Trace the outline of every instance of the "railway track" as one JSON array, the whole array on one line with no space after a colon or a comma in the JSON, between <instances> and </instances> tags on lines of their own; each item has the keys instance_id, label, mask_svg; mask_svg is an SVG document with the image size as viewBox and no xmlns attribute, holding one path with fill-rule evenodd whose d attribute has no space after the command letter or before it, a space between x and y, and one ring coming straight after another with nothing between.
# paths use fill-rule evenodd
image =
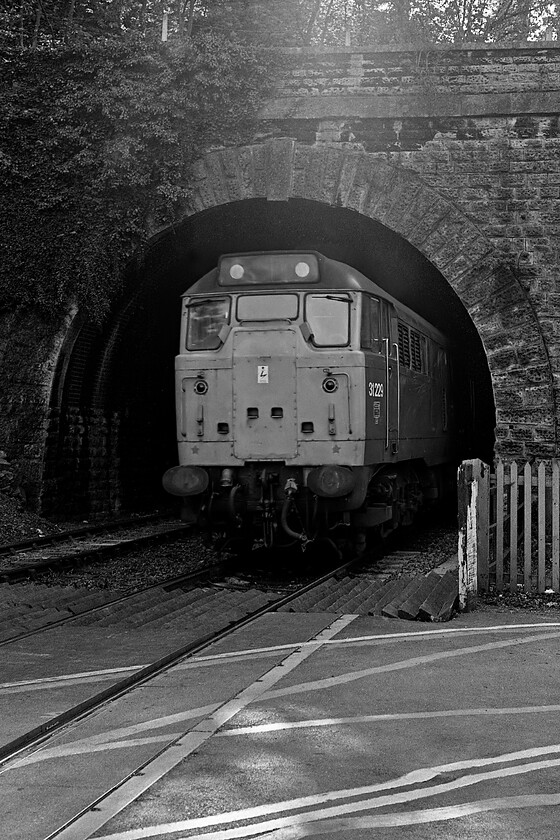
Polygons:
<instances>
[{"instance_id":1,"label":"railway track","mask_svg":"<svg viewBox=\"0 0 560 840\"><path fill-rule=\"evenodd\" d=\"M163 581L123 594L102 590L94 592L74 590L70 587L37 587L26 596L24 611L16 584L0 584L0 596L4 601L4 609L0 618L0 647L19 641L47 630L61 627L71 623L95 621L97 616L101 622L105 615L114 614L121 608L137 609L142 613L141 607L151 597L160 602L166 594L181 591L185 592L198 584L211 581L213 577L223 575L225 565L219 562L191 572L170 577ZM14 599L10 605L10 594Z\"/></svg>"},{"instance_id":2,"label":"railway track","mask_svg":"<svg viewBox=\"0 0 560 840\"><path fill-rule=\"evenodd\" d=\"M10 582L0 582L0 647L50 629L58 628L70 623L80 626L117 626L128 629L141 626L153 629L172 629L189 612L201 612L214 601L218 592L225 601L225 593L239 590L264 589L288 592L297 589L297 582L286 585L286 579L272 581L264 572L251 575L241 572L241 579L232 578L231 566L224 558L217 562L210 558L196 569L164 577L147 585L129 585L116 591L106 582L90 581L86 574L81 586L64 585L65 580L75 584L75 574L50 577L46 586L41 574L50 569L74 567L92 558L104 560L108 549L124 550L116 540L106 545L105 532L101 534L103 545L91 544L91 537L84 534L86 545L58 556L37 558L34 564L26 563L4 571ZM295 599L297 611L315 610L336 611L338 607L357 612L413 619L425 607L423 595L429 596L438 580L434 575L423 581L414 568L416 559L424 563L422 552L395 550L372 566L366 563L362 574L350 575L333 585L326 580L305 595ZM138 537L137 531L123 530L123 542L127 550L165 539L176 538L184 534L184 529L171 522L171 529L157 521L140 524L145 532ZM435 613L420 616L427 620ZM140 559L139 568L146 561Z\"/></svg>"},{"instance_id":3,"label":"railway track","mask_svg":"<svg viewBox=\"0 0 560 840\"><path fill-rule=\"evenodd\" d=\"M191 527L162 515L149 515L103 525L90 526L0 547L0 646L40 633L43 629L58 627L133 600L139 601L162 588L194 585L201 580L222 572L224 563L206 563L195 571L169 575L162 581L143 586L127 585L125 591L106 588L66 585L57 581L56 576L60 574L60 581L64 581L64 572L73 571L89 564L102 564L112 558L177 540L192 534Z\"/></svg>"},{"instance_id":4,"label":"railway track","mask_svg":"<svg viewBox=\"0 0 560 840\"><path fill-rule=\"evenodd\" d=\"M250 626L269 613L354 613L370 615L397 615L384 610L406 600L411 584L407 571L424 562L422 552L394 550L372 567L355 558L301 584L265 579L258 574L240 573L235 575L221 564L170 578L163 582L91 607L87 610L54 624L15 636L4 644L8 662L25 662L51 651L60 639L72 639L72 645L97 646L95 673L107 676L92 680L107 687L83 685L79 692L70 684L73 669L62 659L58 671L48 664L27 675L25 666L12 665L12 683L0 684L0 694L8 692L4 702L9 703L14 691L22 701L17 728L4 727L4 744L0 746L0 773L26 763L37 751L49 750L62 739L75 740L102 715L108 714L113 702L121 698L133 705L142 694L137 688L161 686L160 674L166 683L173 682L192 657L238 630ZM89 829L82 835L82 822L95 821L114 791L143 775L144 769L155 761L167 761L178 739L155 748L150 758L137 759L116 783L100 783L105 793L89 794L93 801L74 806L44 840L90 836ZM120 668L106 668L111 662L108 644L132 628L159 630L160 644L159 655L142 660L149 664L131 665L130 657ZM26 703L45 682L55 685L54 696L67 698L55 704L59 711L43 721L24 712ZM70 622L77 630L70 635L62 626ZM32 582L25 585L32 589L43 588ZM15 651L10 657L10 646L13 642ZM142 636L132 635L133 644ZM426 580L426 575L418 575L418 581ZM31 679L19 680L18 673ZM89 675L76 673L77 679Z\"/></svg>"},{"instance_id":5,"label":"railway track","mask_svg":"<svg viewBox=\"0 0 560 840\"><path fill-rule=\"evenodd\" d=\"M194 653L238 628L271 611L320 612L354 612L362 614L397 617L402 608L406 609L415 595L417 608L437 585L445 590L449 574L409 576L400 572L418 558L418 551L394 551L381 560L374 570L364 568L359 558L352 559L303 584L265 581L254 576L233 577L222 562L195 571L171 577L162 582L122 595L111 593L93 593L94 604L78 604L75 611L56 619L62 606L53 596L55 620L36 619L41 623L18 630L16 617L7 616L10 634L0 641L0 645L5 647L35 635L57 629L71 623L77 628L88 627L127 630L146 627L175 636L185 627L203 627L183 645L86 702L41 726L31 738L41 738L101 704L129 690L184 657ZM26 737L0 748L0 760L7 760L16 751L28 745Z\"/></svg>"},{"instance_id":6,"label":"railway track","mask_svg":"<svg viewBox=\"0 0 560 840\"><path fill-rule=\"evenodd\" d=\"M176 520L171 520L169 515L155 514L70 530L0 546L0 582L11 582L32 578L49 570L66 568L95 560L103 560L116 554L124 554L157 543L178 539L191 531L191 526Z\"/></svg>"},{"instance_id":7,"label":"railway track","mask_svg":"<svg viewBox=\"0 0 560 840\"><path fill-rule=\"evenodd\" d=\"M305 595L329 580L345 574L355 565L356 561L352 560L295 589L287 594L260 590L235 584L210 585L199 590L191 590L194 594L191 601L183 606L188 606L191 620L200 615L202 602L207 601L206 605L219 619L215 628L198 636L109 686L0 747L0 766L13 759L23 751L37 746L64 727L79 721L105 704L130 692L164 671L269 612L280 610L288 605L292 600ZM171 593L185 584L196 582L205 572L168 581L164 586L153 587L75 617L75 624L91 618L94 612L98 614L105 609L115 619L114 609L127 603L132 613L136 612L135 597L157 589ZM27 633L8 640L4 644L16 642L31 634ZM139 615L139 622L145 621L145 616ZM51 627L42 627L42 631L48 631ZM159 626L165 629L165 624Z\"/></svg>"}]
</instances>

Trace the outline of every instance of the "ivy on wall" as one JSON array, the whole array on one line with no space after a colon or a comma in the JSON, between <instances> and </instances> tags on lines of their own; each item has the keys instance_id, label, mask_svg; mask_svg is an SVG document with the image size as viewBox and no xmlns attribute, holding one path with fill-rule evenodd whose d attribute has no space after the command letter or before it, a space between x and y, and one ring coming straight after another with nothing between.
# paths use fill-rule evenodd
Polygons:
<instances>
[{"instance_id":1,"label":"ivy on wall","mask_svg":"<svg viewBox=\"0 0 560 840\"><path fill-rule=\"evenodd\" d=\"M121 286L124 266L146 240L149 230L170 223L189 196L189 176L194 161L206 150L228 143L242 142L252 136L258 109L266 94L271 76L271 53L249 43L234 42L226 33L205 32L194 40L149 44L138 38L108 38L45 50L0 52L0 174L3 206L0 215L0 310L31 306L47 316L55 316L73 303L85 309L91 318L101 321Z\"/></svg>"}]
</instances>

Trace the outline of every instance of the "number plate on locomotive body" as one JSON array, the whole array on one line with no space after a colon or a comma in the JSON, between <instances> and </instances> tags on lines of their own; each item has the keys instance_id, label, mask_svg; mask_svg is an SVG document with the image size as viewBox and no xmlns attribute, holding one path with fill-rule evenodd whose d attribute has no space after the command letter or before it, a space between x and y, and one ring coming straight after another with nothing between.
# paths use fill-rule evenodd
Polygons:
<instances>
[{"instance_id":1,"label":"number plate on locomotive body","mask_svg":"<svg viewBox=\"0 0 560 840\"><path fill-rule=\"evenodd\" d=\"M257 370L257 384L268 384L269 380L269 365L258 365Z\"/></svg>"}]
</instances>

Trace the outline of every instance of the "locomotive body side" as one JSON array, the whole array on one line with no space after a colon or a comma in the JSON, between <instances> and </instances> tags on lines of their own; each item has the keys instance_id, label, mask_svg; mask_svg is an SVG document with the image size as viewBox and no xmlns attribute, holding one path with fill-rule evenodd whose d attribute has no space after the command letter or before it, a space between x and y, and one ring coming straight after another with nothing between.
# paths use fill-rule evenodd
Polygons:
<instances>
[{"instance_id":1,"label":"locomotive body side","mask_svg":"<svg viewBox=\"0 0 560 840\"><path fill-rule=\"evenodd\" d=\"M180 351L175 364L179 466L165 473L165 489L190 501L194 517L200 512L233 528L263 526L265 544L281 535L305 540L342 522L360 528L383 527L388 531L411 516L423 501L441 493L438 470L452 459L451 375L446 340L436 329L351 268L316 254L275 253L223 256L218 267L192 286L184 296Z\"/></svg>"}]
</instances>

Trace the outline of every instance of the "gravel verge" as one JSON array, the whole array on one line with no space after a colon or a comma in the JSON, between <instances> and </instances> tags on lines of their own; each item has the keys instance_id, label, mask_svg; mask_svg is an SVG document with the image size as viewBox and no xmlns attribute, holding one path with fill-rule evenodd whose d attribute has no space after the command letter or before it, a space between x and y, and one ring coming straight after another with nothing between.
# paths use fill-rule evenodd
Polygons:
<instances>
[{"instance_id":1,"label":"gravel verge","mask_svg":"<svg viewBox=\"0 0 560 840\"><path fill-rule=\"evenodd\" d=\"M171 576L198 570L217 561L217 552L206 544L200 536L193 535L176 542L147 548L140 552L63 572L48 572L35 580L46 585L70 585L81 588L112 590L116 592L129 592L163 581ZM402 532L385 547L385 554L394 551L413 551L414 555L395 573L393 577L426 574L457 552L457 532L453 523L443 524L428 523L421 527L414 527ZM82 522L54 523L24 509L18 500L0 492L0 544L6 544L81 526ZM560 610L560 593L491 592L478 594L478 609L485 611L509 612L524 611L557 617ZM367 561L363 567L362 572L375 568L375 562Z\"/></svg>"},{"instance_id":2,"label":"gravel verge","mask_svg":"<svg viewBox=\"0 0 560 840\"><path fill-rule=\"evenodd\" d=\"M34 578L35 582L51 586L71 586L95 590L109 590L122 593L135 591L165 581L171 577L199 570L217 562L217 553L213 548L206 545L200 536L192 534L176 541L153 546L99 562L86 564L69 570L53 570Z\"/></svg>"},{"instance_id":3,"label":"gravel verge","mask_svg":"<svg viewBox=\"0 0 560 840\"><path fill-rule=\"evenodd\" d=\"M525 593L520 591L516 593L506 592L498 592L494 590L487 593L480 593L478 597L478 608L483 610L499 612L514 612L522 610L540 614L554 615L554 620L558 620L560 609L560 593Z\"/></svg>"},{"instance_id":4,"label":"gravel verge","mask_svg":"<svg viewBox=\"0 0 560 840\"><path fill-rule=\"evenodd\" d=\"M0 492L0 544L8 544L40 536L58 533L68 527L72 527L53 523L23 508L21 502ZM78 527L78 523L73 523L73 527Z\"/></svg>"},{"instance_id":5,"label":"gravel verge","mask_svg":"<svg viewBox=\"0 0 560 840\"><path fill-rule=\"evenodd\" d=\"M410 552L410 559L405 559L398 569L391 574L389 579L427 574L451 557L457 554L457 529L454 523L441 522L436 519L426 519L423 523L400 530L390 537L383 546L370 552L359 569L360 574L378 571L377 565L380 555L389 560L393 553L400 554Z\"/></svg>"}]
</instances>

